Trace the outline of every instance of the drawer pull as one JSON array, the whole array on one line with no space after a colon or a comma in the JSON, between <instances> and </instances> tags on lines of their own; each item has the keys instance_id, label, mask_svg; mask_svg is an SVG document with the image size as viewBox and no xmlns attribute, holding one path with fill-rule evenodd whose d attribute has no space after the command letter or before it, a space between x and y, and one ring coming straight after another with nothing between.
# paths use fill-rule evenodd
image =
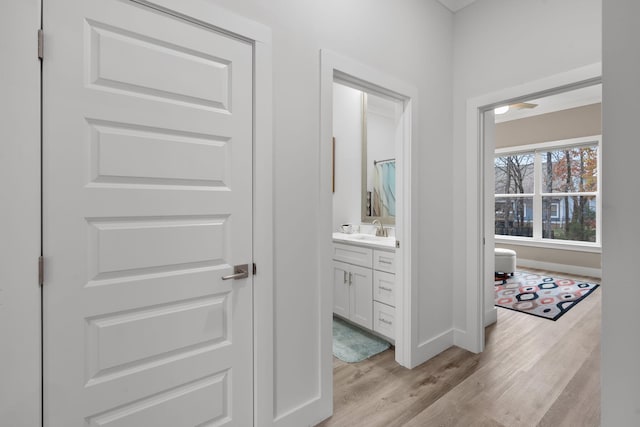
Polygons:
<instances>
[{"instance_id":1,"label":"drawer pull","mask_svg":"<svg viewBox=\"0 0 640 427\"><path fill-rule=\"evenodd\" d=\"M387 324L388 325L392 325L392 321L389 321L385 319L381 318L378 319L378 320L383 323Z\"/></svg>"},{"instance_id":2,"label":"drawer pull","mask_svg":"<svg viewBox=\"0 0 640 427\"><path fill-rule=\"evenodd\" d=\"M390 261L388 261L380 259L379 262L379 263L383 264L387 264L390 265L393 263Z\"/></svg>"},{"instance_id":3,"label":"drawer pull","mask_svg":"<svg viewBox=\"0 0 640 427\"><path fill-rule=\"evenodd\" d=\"M379 289L389 292L393 291L391 290L393 289L382 286L379 286Z\"/></svg>"}]
</instances>

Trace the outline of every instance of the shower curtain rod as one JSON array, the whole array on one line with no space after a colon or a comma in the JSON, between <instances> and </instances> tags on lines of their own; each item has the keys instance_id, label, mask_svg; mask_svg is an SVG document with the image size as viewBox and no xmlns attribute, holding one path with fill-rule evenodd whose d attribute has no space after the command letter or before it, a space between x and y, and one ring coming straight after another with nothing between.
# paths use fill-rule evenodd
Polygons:
<instances>
[{"instance_id":1,"label":"shower curtain rod","mask_svg":"<svg viewBox=\"0 0 640 427\"><path fill-rule=\"evenodd\" d=\"M377 160L379 161L374 160L373 162L375 166L376 165L379 163L382 163L394 161L396 160L395 158L390 158L392 159Z\"/></svg>"}]
</instances>

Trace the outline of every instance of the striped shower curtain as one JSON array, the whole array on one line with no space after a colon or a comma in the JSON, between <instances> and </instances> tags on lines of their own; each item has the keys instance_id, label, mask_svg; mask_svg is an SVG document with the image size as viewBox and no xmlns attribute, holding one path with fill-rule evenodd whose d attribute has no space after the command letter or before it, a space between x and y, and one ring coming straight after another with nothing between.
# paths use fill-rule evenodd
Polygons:
<instances>
[{"instance_id":1,"label":"striped shower curtain","mask_svg":"<svg viewBox=\"0 0 640 427\"><path fill-rule=\"evenodd\" d=\"M396 205L395 201L395 161L388 161L390 162L377 163L374 168L374 182L372 208L372 216L383 216L381 217L395 216Z\"/></svg>"}]
</instances>

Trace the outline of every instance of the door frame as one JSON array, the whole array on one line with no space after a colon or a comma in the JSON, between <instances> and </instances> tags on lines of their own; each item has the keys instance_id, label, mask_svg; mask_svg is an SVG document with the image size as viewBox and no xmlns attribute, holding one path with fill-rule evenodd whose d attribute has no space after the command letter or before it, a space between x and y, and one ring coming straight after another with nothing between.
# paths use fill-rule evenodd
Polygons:
<instances>
[{"instance_id":1,"label":"door frame","mask_svg":"<svg viewBox=\"0 0 640 427\"><path fill-rule=\"evenodd\" d=\"M333 85L336 80L348 83L354 87L389 96L405 104L400 126L403 134L398 164L400 172L399 186L396 190L402 214L396 220L396 239L400 241L399 258L396 280L404 285L397 289L396 306L397 319L396 332L400 345L396 345L396 361L403 366L412 368L418 359L417 346L417 299L417 264L413 262L416 251L417 240L412 238L411 230L416 225L413 221L417 216L412 200L416 197L415 174L413 147L418 138L417 104L418 94L417 88L369 66L323 48L320 53L320 190L318 235L319 249L319 283L326 284L321 287L320 330L321 370L320 374L321 394L326 397L325 404L331 414L333 378L332 343L332 306L333 296L331 267L332 223L332 176L331 171L333 124Z\"/></svg>"},{"instance_id":2,"label":"door frame","mask_svg":"<svg viewBox=\"0 0 640 427\"><path fill-rule=\"evenodd\" d=\"M17 156L2 156L12 162L1 169L6 180L12 183L6 198L21 209L4 212L11 219L3 222L3 231L14 229L21 232L8 235L14 248L7 248L11 255L3 253L3 259L11 260L12 269L2 273L2 281L9 280L21 288L20 292L3 294L8 302L19 304L21 309L10 312L7 324L13 324L15 337L22 337L21 344L24 351L18 363L0 368L4 378L21 377L25 379L17 389L5 383L17 403L11 408L2 408L2 416L17 425L34 425L33 419L43 422L41 400L42 396L41 313L41 293L37 283L37 258L41 253L41 195L40 176L42 157L40 146L41 142L40 85L41 71L35 48L36 29L40 27L41 0L33 0L13 7L15 12L6 14L15 25L5 26L7 34L6 40L13 40L8 59L19 72L10 74L11 78L0 82L10 95L19 94L21 101L12 107L9 117L23 112L22 121L30 123L27 133L17 120L6 128L7 139L12 142L7 152ZM253 279L254 292L253 307L253 363L254 377L253 400L254 426L273 425L274 412L273 279L274 274L273 215L272 54L272 37L270 28L230 12L223 8L198 0L177 2L170 0L129 0L217 30L253 45L253 236L254 240L253 259L259 269ZM45 48L44 54L46 62L46 28L44 28ZM34 337L35 344L23 337ZM2 108L8 107L9 103L3 102ZM37 381L29 380L37 374ZM15 411L6 414L5 409Z\"/></svg>"},{"instance_id":3,"label":"door frame","mask_svg":"<svg viewBox=\"0 0 640 427\"><path fill-rule=\"evenodd\" d=\"M38 259L41 254L41 195L40 98L41 68L36 49L36 32L41 23L41 0L36 0L3 3L3 12L0 16L0 45L7 68L3 72L0 81L0 91L3 95L0 105L0 177L3 183L0 192L4 204L0 212L0 233L2 240L0 247L0 335L2 342L0 373L0 420L14 426L34 426L41 423L41 291L38 278Z\"/></svg>"},{"instance_id":4,"label":"door frame","mask_svg":"<svg viewBox=\"0 0 640 427\"><path fill-rule=\"evenodd\" d=\"M516 86L504 89L467 100L466 111L466 231L466 264L465 268L466 304L466 333L457 343L463 348L478 353L483 351L485 342L484 333L485 317L492 315L485 312L485 299L487 287L483 278L489 274L493 261L485 253L485 230L491 230L493 218L488 213L491 208L486 206L486 188L487 150L492 149L494 141L486 142L483 128L484 113L500 105L515 103L551 95L600 83L602 82L602 63L596 63Z\"/></svg>"}]
</instances>

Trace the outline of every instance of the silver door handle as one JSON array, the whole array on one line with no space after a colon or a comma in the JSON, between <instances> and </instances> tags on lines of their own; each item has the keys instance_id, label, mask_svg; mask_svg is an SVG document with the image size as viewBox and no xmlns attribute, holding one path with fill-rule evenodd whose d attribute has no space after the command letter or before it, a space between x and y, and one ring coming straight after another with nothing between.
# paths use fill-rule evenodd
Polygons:
<instances>
[{"instance_id":1,"label":"silver door handle","mask_svg":"<svg viewBox=\"0 0 640 427\"><path fill-rule=\"evenodd\" d=\"M242 265L238 265L234 266L234 274L229 275L225 276L222 277L222 280L236 280L246 278L248 277L248 264L244 264Z\"/></svg>"}]
</instances>

